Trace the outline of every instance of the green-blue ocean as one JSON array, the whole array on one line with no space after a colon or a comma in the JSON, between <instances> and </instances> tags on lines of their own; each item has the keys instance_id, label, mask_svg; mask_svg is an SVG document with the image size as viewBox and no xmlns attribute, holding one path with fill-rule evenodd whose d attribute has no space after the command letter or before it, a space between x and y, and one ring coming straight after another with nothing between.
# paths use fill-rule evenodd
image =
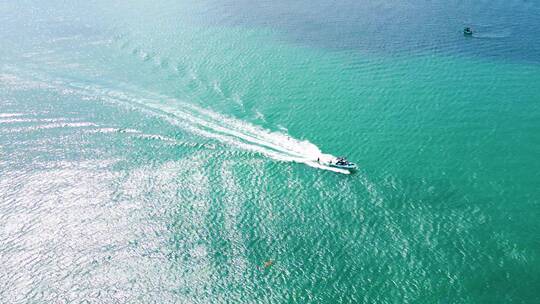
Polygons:
<instances>
[{"instance_id":1,"label":"green-blue ocean","mask_svg":"<svg viewBox=\"0 0 540 304\"><path fill-rule=\"evenodd\" d=\"M75 1L0 0L0 303L540 303L540 5L539 1L288 0L198 0ZM359 166L355 172L333 167L316 159L330 160L343 155ZM463 27L472 27L473 35L464 35Z\"/></svg>"}]
</instances>

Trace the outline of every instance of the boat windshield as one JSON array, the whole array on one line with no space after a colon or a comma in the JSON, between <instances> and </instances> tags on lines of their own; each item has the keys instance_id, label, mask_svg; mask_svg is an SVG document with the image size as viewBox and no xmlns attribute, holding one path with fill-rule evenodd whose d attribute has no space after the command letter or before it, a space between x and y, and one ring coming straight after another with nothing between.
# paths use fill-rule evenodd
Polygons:
<instances>
[{"instance_id":1,"label":"boat windshield","mask_svg":"<svg viewBox=\"0 0 540 304\"><path fill-rule=\"evenodd\" d=\"M336 163L339 165L347 165L349 163L345 158L339 157L341 158L338 158Z\"/></svg>"}]
</instances>

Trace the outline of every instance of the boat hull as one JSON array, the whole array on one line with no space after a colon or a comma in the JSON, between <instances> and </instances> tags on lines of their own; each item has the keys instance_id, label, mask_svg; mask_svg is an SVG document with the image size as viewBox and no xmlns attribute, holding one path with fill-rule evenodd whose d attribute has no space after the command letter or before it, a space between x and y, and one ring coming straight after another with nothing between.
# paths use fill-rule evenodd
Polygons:
<instances>
[{"instance_id":1,"label":"boat hull","mask_svg":"<svg viewBox=\"0 0 540 304\"><path fill-rule=\"evenodd\" d=\"M341 165L333 164L329 164L330 167L342 169L349 170L355 170L357 169L357 165L355 164Z\"/></svg>"}]
</instances>

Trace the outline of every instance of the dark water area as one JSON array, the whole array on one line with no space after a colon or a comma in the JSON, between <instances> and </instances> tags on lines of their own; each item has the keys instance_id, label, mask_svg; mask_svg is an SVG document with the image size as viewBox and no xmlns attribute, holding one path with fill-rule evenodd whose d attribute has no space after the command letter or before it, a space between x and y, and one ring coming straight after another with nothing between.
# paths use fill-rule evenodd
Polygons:
<instances>
[{"instance_id":1,"label":"dark water area","mask_svg":"<svg viewBox=\"0 0 540 304\"><path fill-rule=\"evenodd\" d=\"M540 6L533 1L399 1L318 1L260 1L222 1L218 3L211 1L202 2L200 11L192 17L206 23L220 25L268 27L284 33L293 41L314 46L338 50L381 52L385 54L401 55L430 54L484 57L495 60L540 63ZM473 37L463 37L463 27L471 27L474 31Z\"/></svg>"}]
</instances>

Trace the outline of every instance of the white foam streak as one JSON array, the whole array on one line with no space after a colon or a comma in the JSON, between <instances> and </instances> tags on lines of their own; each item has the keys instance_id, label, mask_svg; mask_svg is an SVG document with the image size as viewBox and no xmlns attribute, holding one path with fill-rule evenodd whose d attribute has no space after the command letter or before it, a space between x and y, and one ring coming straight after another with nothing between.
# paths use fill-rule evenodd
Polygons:
<instances>
[{"instance_id":1,"label":"white foam streak","mask_svg":"<svg viewBox=\"0 0 540 304\"><path fill-rule=\"evenodd\" d=\"M35 118L7 118L5 119L0 117L0 124L4 124L25 123L46 122L57 122L70 121L70 119L64 118L39 118L41 119Z\"/></svg>"},{"instance_id":2,"label":"white foam streak","mask_svg":"<svg viewBox=\"0 0 540 304\"><path fill-rule=\"evenodd\" d=\"M178 100L156 96L156 99L148 99L140 100L136 98L129 98L129 102L134 102L173 116L164 118L170 122L189 130L194 133L248 150L258 152L276 160L301 163L316 168L346 174L350 174L348 170L331 167L323 164L336 157L329 154L323 154L317 146L308 141L295 139L285 134L277 132L272 132L246 122L230 118L208 110L196 107L192 105L181 103ZM120 99L128 97L123 93L119 96L111 91L108 96L115 96ZM156 102L156 100L164 100L175 105L173 106ZM322 163L317 162L318 157Z\"/></svg>"},{"instance_id":3,"label":"white foam streak","mask_svg":"<svg viewBox=\"0 0 540 304\"><path fill-rule=\"evenodd\" d=\"M22 113L0 113L0 118L5 118L18 117L23 116L26 114Z\"/></svg>"},{"instance_id":4,"label":"white foam streak","mask_svg":"<svg viewBox=\"0 0 540 304\"><path fill-rule=\"evenodd\" d=\"M78 128L93 127L97 127L97 125L93 123L87 122L76 122L74 123L53 123L41 125L34 126L22 127L6 129L10 132L28 132L32 131L49 129L64 128Z\"/></svg>"}]
</instances>

